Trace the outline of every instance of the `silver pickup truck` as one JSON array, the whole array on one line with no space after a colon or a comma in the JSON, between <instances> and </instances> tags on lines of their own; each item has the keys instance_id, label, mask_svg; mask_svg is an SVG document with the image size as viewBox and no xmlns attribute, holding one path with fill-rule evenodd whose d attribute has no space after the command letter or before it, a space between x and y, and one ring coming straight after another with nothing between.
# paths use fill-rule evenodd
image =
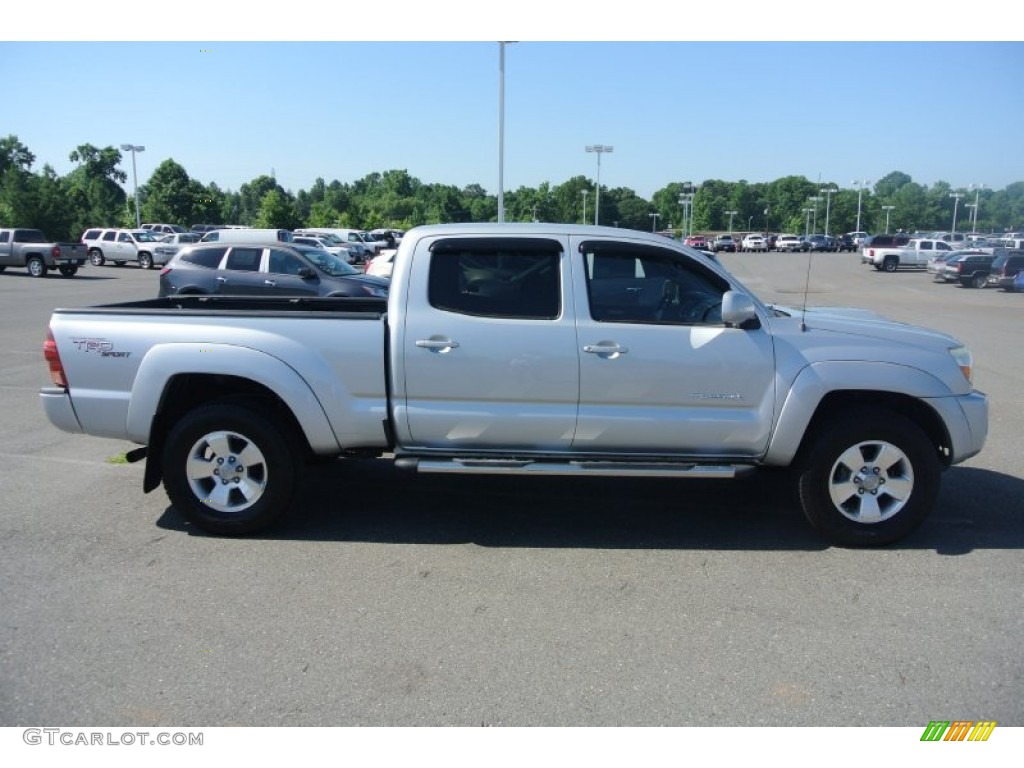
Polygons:
<instances>
[{"instance_id":1,"label":"silver pickup truck","mask_svg":"<svg viewBox=\"0 0 1024 768\"><path fill-rule=\"evenodd\" d=\"M0 229L0 273L10 266L26 268L32 277L45 277L50 269L57 269L64 277L73 277L86 262L86 248L79 243L60 243L49 240L39 229L15 228L13 229Z\"/></svg>"},{"instance_id":2,"label":"silver pickup truck","mask_svg":"<svg viewBox=\"0 0 1024 768\"><path fill-rule=\"evenodd\" d=\"M398 250L389 299L260 299L253 297L174 297L83 309L57 309L44 348L54 386L40 391L48 419L63 430L135 441L129 460L145 458L144 491L163 483L172 503L192 524L220 534L259 531L289 509L300 485L304 462L322 457L392 455L398 466L422 472L697 478L728 478L761 467L791 468L807 520L827 539L842 545L875 545L900 539L927 517L939 491L941 470L979 453L987 436L987 398L971 387L972 356L957 340L941 333L890 322L864 310L793 310L763 305L714 260L663 237L631 230L558 224L424 226L407 232Z\"/></svg>"}]
</instances>

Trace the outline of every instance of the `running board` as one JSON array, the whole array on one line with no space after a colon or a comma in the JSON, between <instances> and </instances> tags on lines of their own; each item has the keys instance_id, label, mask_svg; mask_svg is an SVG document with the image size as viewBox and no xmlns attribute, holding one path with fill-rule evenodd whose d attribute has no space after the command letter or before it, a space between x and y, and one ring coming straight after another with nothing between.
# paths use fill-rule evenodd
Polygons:
<instances>
[{"instance_id":1,"label":"running board","mask_svg":"<svg viewBox=\"0 0 1024 768\"><path fill-rule=\"evenodd\" d=\"M559 462L522 459L472 458L432 459L412 457L400 457L395 461L397 468L431 474L488 474L564 476L643 477L665 477L707 479L731 479L755 470L753 466L745 465L707 464L672 462L638 462L594 460L579 460Z\"/></svg>"}]
</instances>

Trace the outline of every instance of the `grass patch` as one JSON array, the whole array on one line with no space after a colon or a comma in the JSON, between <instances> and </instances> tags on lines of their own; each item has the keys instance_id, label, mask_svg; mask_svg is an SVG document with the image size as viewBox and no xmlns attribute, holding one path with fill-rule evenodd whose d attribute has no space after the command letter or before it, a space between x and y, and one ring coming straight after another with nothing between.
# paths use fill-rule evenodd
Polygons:
<instances>
[{"instance_id":1,"label":"grass patch","mask_svg":"<svg viewBox=\"0 0 1024 768\"><path fill-rule=\"evenodd\" d=\"M128 464L126 453L122 453L117 455L109 457L106 460L107 463L114 464Z\"/></svg>"}]
</instances>

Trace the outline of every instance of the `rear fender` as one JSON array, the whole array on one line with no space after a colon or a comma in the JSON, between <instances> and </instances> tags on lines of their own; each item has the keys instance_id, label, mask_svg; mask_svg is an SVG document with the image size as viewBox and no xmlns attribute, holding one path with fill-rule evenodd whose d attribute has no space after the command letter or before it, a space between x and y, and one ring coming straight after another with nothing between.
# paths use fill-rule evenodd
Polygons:
<instances>
[{"instance_id":1,"label":"rear fender","mask_svg":"<svg viewBox=\"0 0 1024 768\"><path fill-rule=\"evenodd\" d=\"M251 380L265 387L279 397L290 410L314 453L337 453L340 448L321 403L305 380L292 368L277 358L253 349L229 345L185 342L158 345L150 350L140 365L134 381L127 416L128 438L143 445L149 443L154 421L169 381L175 376L185 374L222 375ZM217 392L211 392L211 400L216 398Z\"/></svg>"}]
</instances>

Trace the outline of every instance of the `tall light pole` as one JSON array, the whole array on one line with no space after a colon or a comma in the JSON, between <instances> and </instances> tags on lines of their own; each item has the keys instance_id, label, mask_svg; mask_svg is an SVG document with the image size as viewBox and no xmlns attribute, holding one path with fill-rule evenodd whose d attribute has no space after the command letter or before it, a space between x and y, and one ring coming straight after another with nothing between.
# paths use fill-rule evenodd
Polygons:
<instances>
[{"instance_id":1,"label":"tall light pole","mask_svg":"<svg viewBox=\"0 0 1024 768\"><path fill-rule=\"evenodd\" d=\"M660 214L656 213L649 213L649 215L652 219L652 232L656 232L657 228L657 220Z\"/></svg>"},{"instance_id":2,"label":"tall light pole","mask_svg":"<svg viewBox=\"0 0 1024 768\"><path fill-rule=\"evenodd\" d=\"M977 227L977 218L980 194L980 190L985 188L986 184L971 184L968 189L974 189L976 194L973 209L973 216L972 233L976 233Z\"/></svg>"},{"instance_id":3,"label":"tall light pole","mask_svg":"<svg viewBox=\"0 0 1024 768\"><path fill-rule=\"evenodd\" d=\"M119 147L124 151L130 151L132 154L133 176L134 192L136 219L136 228L140 228L141 222L139 204L137 179L136 158L136 153L145 151L145 146L128 144L123 144Z\"/></svg>"},{"instance_id":4,"label":"tall light pole","mask_svg":"<svg viewBox=\"0 0 1024 768\"><path fill-rule=\"evenodd\" d=\"M864 187L870 184L871 180L855 180L851 183L858 188L858 199L857 216L856 231L860 232L861 230L862 194Z\"/></svg>"},{"instance_id":5,"label":"tall light pole","mask_svg":"<svg viewBox=\"0 0 1024 768\"><path fill-rule=\"evenodd\" d=\"M805 214L805 237L810 234L810 215L813 209L806 206L803 210Z\"/></svg>"},{"instance_id":6,"label":"tall light pole","mask_svg":"<svg viewBox=\"0 0 1024 768\"><path fill-rule=\"evenodd\" d=\"M586 218L587 220L586 211L586 204L587 196L590 190L584 189L581 191L583 198L583 208L582 223L586 225Z\"/></svg>"},{"instance_id":7,"label":"tall light pole","mask_svg":"<svg viewBox=\"0 0 1024 768\"><path fill-rule=\"evenodd\" d=\"M597 154L597 177L595 195L594 225L599 224L599 210L600 178L601 156L604 153L611 153L615 149L609 145L597 145L589 145L585 146L585 151L589 153L593 152Z\"/></svg>"},{"instance_id":8,"label":"tall light pole","mask_svg":"<svg viewBox=\"0 0 1024 768\"><path fill-rule=\"evenodd\" d=\"M690 213L693 201L693 193L679 193L679 201L683 208L683 231L684 237L692 234L691 227L692 217Z\"/></svg>"},{"instance_id":9,"label":"tall light pole","mask_svg":"<svg viewBox=\"0 0 1024 768\"><path fill-rule=\"evenodd\" d=\"M828 188L822 188L821 191L826 194L826 214L824 234L828 238L829 229L830 201L832 194L838 193L839 189L830 187Z\"/></svg>"},{"instance_id":10,"label":"tall light pole","mask_svg":"<svg viewBox=\"0 0 1024 768\"><path fill-rule=\"evenodd\" d=\"M955 236L956 230L956 224L959 200L963 197L963 193L954 193L949 193L949 197L955 199L953 216L952 223L952 228L951 233Z\"/></svg>"},{"instance_id":11,"label":"tall light pole","mask_svg":"<svg viewBox=\"0 0 1024 768\"><path fill-rule=\"evenodd\" d=\"M886 206L882 206L882 210L886 211L886 216L885 233L888 234L890 217L890 212L896 207L892 205L888 205Z\"/></svg>"},{"instance_id":12,"label":"tall light pole","mask_svg":"<svg viewBox=\"0 0 1024 768\"><path fill-rule=\"evenodd\" d=\"M499 121L498 142L499 146L498 181L498 222L503 223L505 219L503 171L504 167L504 113L505 55L505 44L517 41L499 41Z\"/></svg>"},{"instance_id":13,"label":"tall light pole","mask_svg":"<svg viewBox=\"0 0 1024 768\"><path fill-rule=\"evenodd\" d=\"M731 236L733 229L733 217L739 212L735 210L730 210L728 211L724 211L725 214L729 216L729 232Z\"/></svg>"},{"instance_id":14,"label":"tall light pole","mask_svg":"<svg viewBox=\"0 0 1024 768\"><path fill-rule=\"evenodd\" d=\"M823 200L823 198L819 196L809 196L808 201L813 203L812 212L812 227L816 235L817 230L816 219L817 208L817 204Z\"/></svg>"}]
</instances>

